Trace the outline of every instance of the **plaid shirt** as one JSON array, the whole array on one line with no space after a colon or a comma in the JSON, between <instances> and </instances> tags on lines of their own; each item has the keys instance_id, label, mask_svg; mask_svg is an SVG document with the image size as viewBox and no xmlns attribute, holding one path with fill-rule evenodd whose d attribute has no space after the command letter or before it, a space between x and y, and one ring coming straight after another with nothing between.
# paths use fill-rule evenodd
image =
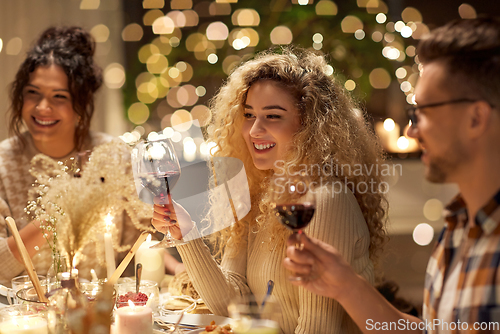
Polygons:
<instances>
[{"instance_id":1,"label":"plaid shirt","mask_svg":"<svg viewBox=\"0 0 500 334\"><path fill-rule=\"evenodd\" d=\"M438 240L428 264L426 274L424 296L423 316L427 323L437 320L437 311L443 290L446 275L454 256L460 248L461 244L464 243L461 253L463 262L460 271L453 309L452 317L454 324L461 324L461 327L450 332L457 333L500 333L498 327L494 330L485 329L489 322L496 322L500 325L500 191L476 214L474 226L470 228L467 236L464 235L468 227L468 215L465 203L459 194L446 209L446 224ZM426 327L429 333L439 332L440 326L432 328ZM482 330L473 327L483 325Z\"/></svg>"}]
</instances>

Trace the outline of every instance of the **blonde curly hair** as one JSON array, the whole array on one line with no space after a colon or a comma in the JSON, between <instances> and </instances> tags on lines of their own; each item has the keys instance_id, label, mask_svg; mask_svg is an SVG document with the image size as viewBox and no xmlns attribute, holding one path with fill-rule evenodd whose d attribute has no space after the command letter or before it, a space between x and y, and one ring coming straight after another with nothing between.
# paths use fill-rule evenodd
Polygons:
<instances>
[{"instance_id":1,"label":"blonde curly hair","mask_svg":"<svg viewBox=\"0 0 500 334\"><path fill-rule=\"evenodd\" d=\"M349 96L334 76L328 74L328 65L324 57L311 51L295 48L284 48L277 50L270 50L260 53L250 60L236 68L211 102L210 106L214 117L208 135L208 140L216 143L211 155L218 157L235 157L243 162L247 176L251 200L251 210L244 218L212 239L216 244L216 254L221 255L230 237L232 244L239 245L243 240L248 225L252 231L269 230L275 244L283 244L291 233L280 224L272 212L268 191L269 177L273 175L273 170L261 171L255 167L241 132L246 97L251 85L260 80L272 80L287 90L294 99L300 116L301 128L294 136L291 148L284 158L284 168L292 169L301 164L316 164L320 166L333 162L340 168L334 168L338 175L332 175L332 179L340 179L353 193L361 209L370 233L370 257L375 260L386 239L385 223L387 208L387 201L383 192L355 192L356 185L362 182L375 185L378 190L383 178L379 175L361 175L357 173L346 175L339 175L347 167L380 165L384 160L384 155L376 137ZM210 224L222 223L229 213L219 209L217 199L212 197L208 220Z\"/></svg>"}]
</instances>

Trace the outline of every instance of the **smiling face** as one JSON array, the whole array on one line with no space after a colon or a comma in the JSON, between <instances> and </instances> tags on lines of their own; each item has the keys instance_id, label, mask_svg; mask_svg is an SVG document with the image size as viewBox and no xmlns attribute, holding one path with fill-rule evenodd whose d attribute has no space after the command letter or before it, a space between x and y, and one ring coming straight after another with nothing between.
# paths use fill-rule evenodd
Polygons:
<instances>
[{"instance_id":1,"label":"smiling face","mask_svg":"<svg viewBox=\"0 0 500 334\"><path fill-rule=\"evenodd\" d=\"M409 128L408 135L418 140L421 146L423 153L421 158L426 167L425 176L429 181L438 183L449 182L457 182L466 163L469 159L468 146L461 134L465 133L467 125L465 111L473 105L469 103L461 103L457 104L448 104L437 107L418 109L418 124ZM453 81L446 72L444 65L436 61L425 65L416 87L415 92L417 105L424 105L457 99L456 94L452 94L448 88Z\"/></svg>"},{"instance_id":2,"label":"smiling face","mask_svg":"<svg viewBox=\"0 0 500 334\"><path fill-rule=\"evenodd\" d=\"M72 99L68 89L68 79L62 68L56 65L51 65L47 67L43 66L38 67L30 76L29 83L23 88L23 96L22 117L29 131L32 136L36 147L43 153L53 157L61 157L70 153L74 147L74 138L76 125L78 120L78 116L72 106Z\"/></svg>"},{"instance_id":3,"label":"smiling face","mask_svg":"<svg viewBox=\"0 0 500 334\"><path fill-rule=\"evenodd\" d=\"M274 165L275 161L282 159L288 149L294 135L300 129L300 122L299 111L292 95L276 82L269 80L262 80L252 84L248 92L244 107L244 122L242 126L242 133L256 168L260 170L264 170L275 169Z\"/></svg>"}]
</instances>

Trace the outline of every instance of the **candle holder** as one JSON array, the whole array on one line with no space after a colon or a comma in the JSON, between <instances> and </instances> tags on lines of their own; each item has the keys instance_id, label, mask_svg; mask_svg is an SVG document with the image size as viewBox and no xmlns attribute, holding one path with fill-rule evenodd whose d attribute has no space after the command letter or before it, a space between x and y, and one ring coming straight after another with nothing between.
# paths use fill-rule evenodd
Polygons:
<instances>
[{"instance_id":1,"label":"candle holder","mask_svg":"<svg viewBox=\"0 0 500 334\"><path fill-rule=\"evenodd\" d=\"M23 304L13 305L0 309L0 333L35 334L49 334L49 323L47 315L48 310L46 305L42 303L41 305Z\"/></svg>"},{"instance_id":2,"label":"candle holder","mask_svg":"<svg viewBox=\"0 0 500 334\"><path fill-rule=\"evenodd\" d=\"M147 298L146 300L143 295L136 295L136 285L135 280L126 279L122 281L115 284L115 288L117 296L116 299L115 310L129 305L128 302L129 298L137 306L145 306L149 298L153 298L149 305L155 314L158 314L159 302L159 290L158 285L155 281L141 280L139 290L139 292L145 295Z\"/></svg>"}]
</instances>

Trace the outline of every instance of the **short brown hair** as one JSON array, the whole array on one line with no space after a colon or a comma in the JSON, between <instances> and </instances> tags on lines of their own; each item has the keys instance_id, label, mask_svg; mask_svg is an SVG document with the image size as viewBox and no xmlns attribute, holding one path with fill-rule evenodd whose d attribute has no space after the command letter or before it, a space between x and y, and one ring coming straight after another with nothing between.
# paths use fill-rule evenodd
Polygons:
<instances>
[{"instance_id":1,"label":"short brown hair","mask_svg":"<svg viewBox=\"0 0 500 334\"><path fill-rule=\"evenodd\" d=\"M471 97L480 97L496 107L500 106L500 18L482 17L477 19L455 20L434 30L420 41L417 50L419 60L422 64L439 61L445 65L448 73L458 79L453 81L452 86L464 93L470 92Z\"/></svg>"}]
</instances>

